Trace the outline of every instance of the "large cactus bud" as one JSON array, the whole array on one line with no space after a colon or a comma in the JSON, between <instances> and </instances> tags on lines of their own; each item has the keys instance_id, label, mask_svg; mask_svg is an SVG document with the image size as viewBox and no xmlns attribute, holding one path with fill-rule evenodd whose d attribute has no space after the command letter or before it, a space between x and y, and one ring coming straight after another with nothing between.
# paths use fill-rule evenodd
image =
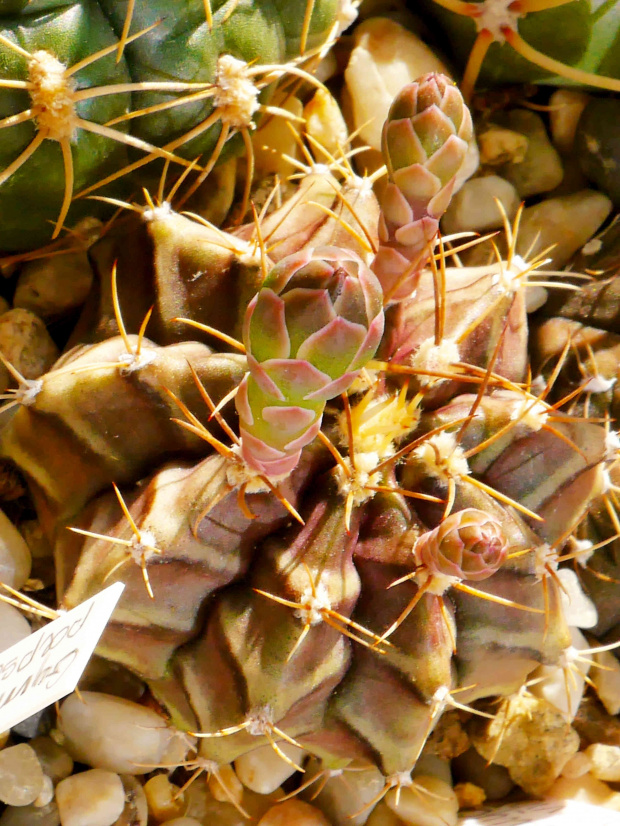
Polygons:
<instances>
[{"instance_id":1,"label":"large cactus bud","mask_svg":"<svg viewBox=\"0 0 620 826\"><path fill-rule=\"evenodd\" d=\"M362 368L374 356L383 332L382 292L376 277L355 253L330 246L290 255L274 267L248 308L243 337L248 357L249 372L241 384L235 400L240 418L241 453L249 467L271 478L286 476L296 464L302 447L310 442L318 432L325 402L347 389Z\"/></svg>"},{"instance_id":2,"label":"large cactus bud","mask_svg":"<svg viewBox=\"0 0 620 826\"><path fill-rule=\"evenodd\" d=\"M394 100L383 128L382 149L388 172L388 181L381 199L382 215L379 228L380 247L372 268L382 283L386 299L395 300L409 296L416 286L419 272L428 258L430 248L439 226L439 220L449 204L458 174L463 167L473 135L471 116L458 88L444 75L431 73L404 87Z\"/></svg>"}]
</instances>

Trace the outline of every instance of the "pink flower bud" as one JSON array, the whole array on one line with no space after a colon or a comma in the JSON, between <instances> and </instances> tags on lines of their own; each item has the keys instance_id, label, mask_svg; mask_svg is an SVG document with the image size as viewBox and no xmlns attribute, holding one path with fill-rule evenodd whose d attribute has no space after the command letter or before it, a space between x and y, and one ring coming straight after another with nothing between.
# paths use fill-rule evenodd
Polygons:
<instances>
[{"instance_id":1,"label":"pink flower bud","mask_svg":"<svg viewBox=\"0 0 620 826\"><path fill-rule=\"evenodd\" d=\"M417 540L414 550L417 560L431 573L458 578L459 580L480 581L492 576L501 566L506 559L508 543L500 523L491 516L480 510L469 508L450 515L436 528L424 534Z\"/></svg>"}]
</instances>

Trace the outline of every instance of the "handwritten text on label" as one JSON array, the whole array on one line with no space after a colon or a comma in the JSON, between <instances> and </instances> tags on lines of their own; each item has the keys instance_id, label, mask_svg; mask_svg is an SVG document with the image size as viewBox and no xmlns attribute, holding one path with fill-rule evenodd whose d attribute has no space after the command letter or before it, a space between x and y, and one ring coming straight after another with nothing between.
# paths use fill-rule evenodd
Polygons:
<instances>
[{"instance_id":1,"label":"handwritten text on label","mask_svg":"<svg viewBox=\"0 0 620 826\"><path fill-rule=\"evenodd\" d=\"M40 710L54 703L74 690L99 640L124 588L123 583L117 582L92 598L86 601L0 654L0 731L5 731Z\"/></svg>"}]
</instances>

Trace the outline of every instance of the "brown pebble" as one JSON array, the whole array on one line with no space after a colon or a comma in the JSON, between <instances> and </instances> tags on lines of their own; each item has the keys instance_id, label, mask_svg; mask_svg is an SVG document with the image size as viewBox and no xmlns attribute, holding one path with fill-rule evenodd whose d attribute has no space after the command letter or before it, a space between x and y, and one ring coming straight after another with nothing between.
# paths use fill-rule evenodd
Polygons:
<instances>
[{"instance_id":1,"label":"brown pebble","mask_svg":"<svg viewBox=\"0 0 620 826\"><path fill-rule=\"evenodd\" d=\"M266 813L260 820L258 826L331 826L321 811L312 805L296 799L291 799L275 806L269 809Z\"/></svg>"},{"instance_id":2,"label":"brown pebble","mask_svg":"<svg viewBox=\"0 0 620 826\"><path fill-rule=\"evenodd\" d=\"M492 719L477 727L472 735L472 741L476 749L484 758L505 766L508 770L513 781L530 794L537 796L544 794L551 786L559 775L568 759L579 750L579 737L556 708L546 701L526 693L519 693L505 700L498 714Z\"/></svg>"}]
</instances>

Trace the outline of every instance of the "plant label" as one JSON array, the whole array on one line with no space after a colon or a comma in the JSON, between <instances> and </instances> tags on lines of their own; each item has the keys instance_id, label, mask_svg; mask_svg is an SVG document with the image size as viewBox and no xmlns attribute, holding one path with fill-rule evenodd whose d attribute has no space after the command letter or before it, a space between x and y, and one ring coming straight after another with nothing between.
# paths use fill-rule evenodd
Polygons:
<instances>
[{"instance_id":1,"label":"plant label","mask_svg":"<svg viewBox=\"0 0 620 826\"><path fill-rule=\"evenodd\" d=\"M117 582L68 612L61 613L59 617L42 628L0 654L0 731L5 731L72 692L75 688L107 624L124 588L124 583Z\"/></svg>"}]
</instances>

